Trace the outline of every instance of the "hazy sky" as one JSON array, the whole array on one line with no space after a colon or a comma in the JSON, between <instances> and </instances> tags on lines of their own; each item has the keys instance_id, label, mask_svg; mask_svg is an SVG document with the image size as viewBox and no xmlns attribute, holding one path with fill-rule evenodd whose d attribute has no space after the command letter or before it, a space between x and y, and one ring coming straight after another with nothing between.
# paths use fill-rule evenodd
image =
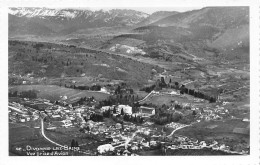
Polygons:
<instances>
[{"instance_id":1,"label":"hazy sky","mask_svg":"<svg viewBox=\"0 0 260 165\"><path fill-rule=\"evenodd\" d=\"M104 10L119 9L130 9L145 12L143 13L152 14L153 12L160 11L175 11L182 12L192 10L200 9L203 7L112 7L114 8L110 7L103 7L105 8L100 7L96 8L98 7L92 7L88 8L73 8L76 9L83 9L98 10L102 10L100 9Z\"/></svg>"}]
</instances>

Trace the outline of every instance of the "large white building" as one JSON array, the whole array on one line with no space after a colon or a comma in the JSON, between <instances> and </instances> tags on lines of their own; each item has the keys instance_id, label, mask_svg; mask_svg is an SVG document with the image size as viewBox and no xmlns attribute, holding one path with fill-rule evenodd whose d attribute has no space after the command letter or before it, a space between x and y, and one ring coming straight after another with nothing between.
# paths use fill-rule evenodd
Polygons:
<instances>
[{"instance_id":1,"label":"large white building","mask_svg":"<svg viewBox=\"0 0 260 165\"><path fill-rule=\"evenodd\" d=\"M155 108L151 107L147 107L141 106L140 108L140 112L141 116L146 117L147 117L151 116L155 114Z\"/></svg>"},{"instance_id":2,"label":"large white building","mask_svg":"<svg viewBox=\"0 0 260 165\"><path fill-rule=\"evenodd\" d=\"M117 112L117 113L121 113L122 108L124 110L122 111L126 114L130 114L131 116L132 112L132 107L127 105L118 105Z\"/></svg>"}]
</instances>

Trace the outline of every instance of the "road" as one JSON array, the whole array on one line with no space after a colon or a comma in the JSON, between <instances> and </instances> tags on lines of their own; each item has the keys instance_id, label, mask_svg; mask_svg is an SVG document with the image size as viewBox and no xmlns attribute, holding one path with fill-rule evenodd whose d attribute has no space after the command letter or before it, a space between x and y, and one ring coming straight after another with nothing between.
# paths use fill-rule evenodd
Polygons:
<instances>
[{"instance_id":1,"label":"road","mask_svg":"<svg viewBox=\"0 0 260 165\"><path fill-rule=\"evenodd\" d=\"M27 113L23 111L14 107L10 106L7 107L9 108L20 113Z\"/></svg>"},{"instance_id":2,"label":"road","mask_svg":"<svg viewBox=\"0 0 260 165\"><path fill-rule=\"evenodd\" d=\"M138 101L138 103L145 101L151 94L155 93L154 89L153 91L152 91L148 94L141 100Z\"/></svg>"},{"instance_id":3,"label":"road","mask_svg":"<svg viewBox=\"0 0 260 165\"><path fill-rule=\"evenodd\" d=\"M44 138L48 141L56 145L62 147L66 147L53 141L46 136L44 130L44 124L43 119L45 118L41 118L41 132Z\"/></svg>"},{"instance_id":4,"label":"road","mask_svg":"<svg viewBox=\"0 0 260 165\"><path fill-rule=\"evenodd\" d=\"M186 125L182 127L180 127L172 131L171 134L170 134L166 137L169 137L173 135L177 130L184 128L188 126L189 126L191 125Z\"/></svg>"},{"instance_id":5,"label":"road","mask_svg":"<svg viewBox=\"0 0 260 165\"><path fill-rule=\"evenodd\" d=\"M44 121L43 123L44 118L41 118L41 132L44 138L48 141L55 145L59 146L60 147L67 147L60 144L53 141L46 136L44 132ZM83 151L81 148L82 151L79 150L78 152L81 153L88 155L90 155L90 153L86 151Z\"/></svg>"}]
</instances>

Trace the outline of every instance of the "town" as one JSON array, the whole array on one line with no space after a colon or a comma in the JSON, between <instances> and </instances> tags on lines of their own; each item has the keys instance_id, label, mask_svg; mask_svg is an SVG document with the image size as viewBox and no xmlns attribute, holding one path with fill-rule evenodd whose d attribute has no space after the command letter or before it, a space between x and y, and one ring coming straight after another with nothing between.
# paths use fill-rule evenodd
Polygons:
<instances>
[{"instance_id":1,"label":"town","mask_svg":"<svg viewBox=\"0 0 260 165\"><path fill-rule=\"evenodd\" d=\"M66 96L61 97L60 100L51 103L51 100L37 98L33 99L26 98L14 99L15 101L9 103L9 121L12 123L19 123L30 126L34 129L42 130L43 135L45 131L45 136L48 136L49 131L53 134L61 132L66 132L66 129L71 129L87 136L94 136L101 143L91 142L96 148L91 150L87 149L89 144L88 142L83 144L77 142L77 144L57 144L62 146L67 145L76 146L80 146L79 154L95 155L99 154L104 155L141 155L147 152L159 150L161 155L166 155L173 150L196 150L209 149L215 151L220 151L229 154L248 154L249 150L249 146L245 144L241 147L229 146L224 143L220 143L215 140L199 140L194 138L190 138L182 135L174 134L177 130L194 125L203 121L209 122L213 121L236 120L243 122L249 126L249 118L237 118L231 115L227 108L228 102L220 101L214 106L209 106L203 107L198 103L206 101L204 99L192 98L194 104L190 103L180 103L176 101L172 103L170 107L164 105L159 109L155 107L144 104L143 106L139 104L154 97L166 95L172 97L184 97L184 94L175 89L168 91L163 90L157 91L152 91L142 99L133 103L124 100L133 106L118 103L113 105L111 97L109 101L97 102L94 97L82 98L70 104L66 102ZM249 134L249 128L236 128L232 131L247 135ZM120 86L116 88L113 95L126 91ZM219 126L217 125L210 125L209 130ZM164 118L164 113L172 118ZM55 137L58 142L60 138ZM57 143L50 140L51 143ZM41 126L40 122L44 123ZM50 138L46 137L47 141Z\"/></svg>"}]
</instances>

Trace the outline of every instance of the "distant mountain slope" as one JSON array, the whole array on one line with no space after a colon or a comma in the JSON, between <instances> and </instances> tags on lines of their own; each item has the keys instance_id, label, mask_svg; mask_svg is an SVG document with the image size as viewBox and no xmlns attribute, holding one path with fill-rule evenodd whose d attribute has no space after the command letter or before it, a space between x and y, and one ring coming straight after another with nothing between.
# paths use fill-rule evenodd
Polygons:
<instances>
[{"instance_id":1,"label":"distant mountain slope","mask_svg":"<svg viewBox=\"0 0 260 165\"><path fill-rule=\"evenodd\" d=\"M176 42L199 41L206 40L210 46L221 48L226 47L237 44L242 41L247 46L249 42L249 7L208 7L199 10L195 10L182 13L175 14L162 19L147 26L140 27L133 30L136 31L141 32L143 36L149 35L158 38L172 39ZM179 35L172 35L177 34Z\"/></svg>"},{"instance_id":2,"label":"distant mountain slope","mask_svg":"<svg viewBox=\"0 0 260 165\"><path fill-rule=\"evenodd\" d=\"M8 25L9 31L9 36L16 35L26 35L30 34L35 35L42 35L47 36L52 34L55 32L50 28L48 27L43 24L37 22L30 19L24 18L20 18L16 16L12 15L9 14L9 27Z\"/></svg>"},{"instance_id":3,"label":"distant mountain slope","mask_svg":"<svg viewBox=\"0 0 260 165\"><path fill-rule=\"evenodd\" d=\"M83 10L65 9L59 9L37 8L9 8L9 25L12 26L9 30L11 30L9 34L22 32L26 32L30 33L29 29L39 28L36 34L49 34L53 32L64 34L67 34L78 30L87 28L104 27L127 26L134 25L142 21L149 16L148 14L141 12L133 10L119 9L115 9L107 11L100 10L98 11ZM26 22L31 22L28 24L24 23ZM23 29L19 31L16 29Z\"/></svg>"},{"instance_id":4,"label":"distant mountain slope","mask_svg":"<svg viewBox=\"0 0 260 165\"><path fill-rule=\"evenodd\" d=\"M233 28L242 24L248 24L249 22L249 8L247 7L208 7L199 10L195 10L187 12L177 14L170 16L169 16L154 23L151 25L164 26L177 26L184 27L188 28L194 26L203 26L207 25L208 26L212 26L223 29L229 28Z\"/></svg>"},{"instance_id":5,"label":"distant mountain slope","mask_svg":"<svg viewBox=\"0 0 260 165\"><path fill-rule=\"evenodd\" d=\"M248 46L249 44L249 26L247 25L241 25L240 27L236 28L229 29L224 32L224 33L211 43L212 46L219 48L231 47L235 46Z\"/></svg>"},{"instance_id":6,"label":"distant mountain slope","mask_svg":"<svg viewBox=\"0 0 260 165\"><path fill-rule=\"evenodd\" d=\"M171 16L179 13L180 12L172 11L157 11L159 12L155 12L150 15L145 19L136 25L139 26L145 26L151 24L160 20L161 19L165 18L169 16Z\"/></svg>"},{"instance_id":7,"label":"distant mountain slope","mask_svg":"<svg viewBox=\"0 0 260 165\"><path fill-rule=\"evenodd\" d=\"M147 45L160 45L170 43L174 43L179 45L183 48L182 52L188 52L197 56L205 58L211 53L217 57L221 54L225 56L229 56L229 59L248 59L249 55L249 7L207 7L199 10L195 10L182 13L178 13L161 19L160 20L145 26L135 28L131 31L138 34L120 35L121 38L131 38L145 41ZM112 43L117 40L115 39L109 41Z\"/></svg>"}]
</instances>

